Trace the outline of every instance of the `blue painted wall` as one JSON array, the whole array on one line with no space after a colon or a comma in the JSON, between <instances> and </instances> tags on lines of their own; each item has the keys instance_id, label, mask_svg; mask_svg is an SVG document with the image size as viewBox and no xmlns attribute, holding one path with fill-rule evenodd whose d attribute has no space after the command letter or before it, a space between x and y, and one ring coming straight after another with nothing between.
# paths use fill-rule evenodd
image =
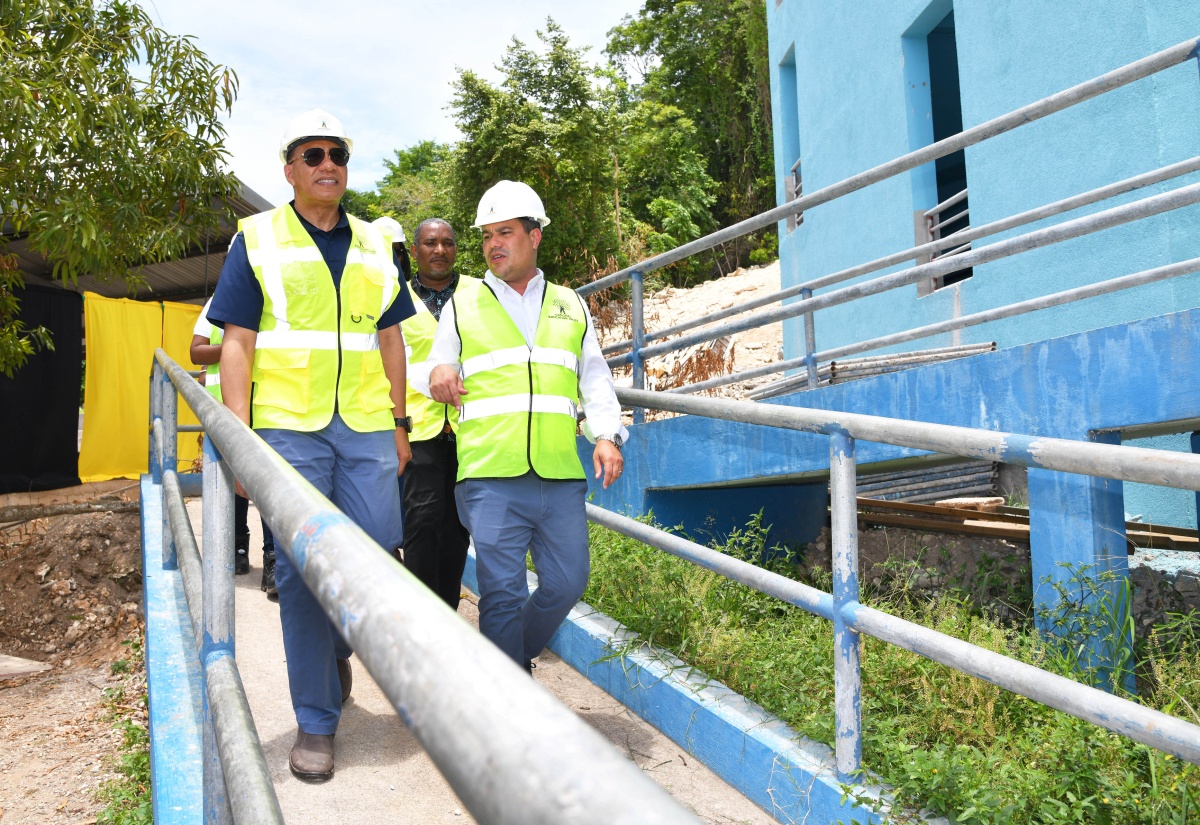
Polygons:
<instances>
[{"instance_id":1,"label":"blue painted wall","mask_svg":"<svg viewBox=\"0 0 1200 825\"><path fill-rule=\"evenodd\" d=\"M766 0L770 41L778 201L783 201L783 179L799 154L808 193L933 142L925 35L952 10L954 14L964 128L971 127L1200 34L1196 0L1091 0L1086 3L1048 4L1034 0L897 0L887 3L819 3L814 0ZM966 150L972 225L979 225L1200 154L1200 71L1194 60ZM971 279L918 299L916 284L815 315L818 350L939 321L1200 255L1200 207L1192 207L976 268ZM797 230L778 225L784 287L913 246L913 213L936 204L932 163L808 212ZM1200 306L1200 274L893 347L894 351L988 341L1007 348ZM1126 491L1127 509L1170 523L1189 524L1185 495L1149 495L1131 484ZM1018 230L1024 232L1200 180L1194 174ZM803 324L798 318L784 324L786 357L803 355ZM976 247L1013 235L1016 231L977 242ZM1189 449L1177 438L1169 448Z\"/></svg>"}]
</instances>

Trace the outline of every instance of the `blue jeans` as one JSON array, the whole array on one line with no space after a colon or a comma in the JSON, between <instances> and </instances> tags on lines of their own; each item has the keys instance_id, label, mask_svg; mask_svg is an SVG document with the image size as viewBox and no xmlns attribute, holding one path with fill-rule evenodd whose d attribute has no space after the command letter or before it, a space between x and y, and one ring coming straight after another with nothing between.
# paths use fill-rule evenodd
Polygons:
<instances>
[{"instance_id":1,"label":"blue jeans","mask_svg":"<svg viewBox=\"0 0 1200 825\"><path fill-rule=\"evenodd\" d=\"M315 433L273 429L256 430L259 436L386 551L399 546L403 540L397 477L398 464L393 430L368 433L354 432L336 414L329 425ZM276 553L276 578L291 698L299 728L306 733L328 735L336 732L341 713L340 688L335 659L350 657L352 651L308 587L288 553Z\"/></svg>"},{"instance_id":2,"label":"blue jeans","mask_svg":"<svg viewBox=\"0 0 1200 825\"><path fill-rule=\"evenodd\" d=\"M481 633L522 666L541 652L586 588L590 567L587 525L584 502L587 491L586 481L546 481L531 473L513 479L468 479L458 484L455 495L459 513L475 544L477 577L480 591L479 622ZM527 589L526 553L531 553L539 584L531 595Z\"/></svg>"}]
</instances>

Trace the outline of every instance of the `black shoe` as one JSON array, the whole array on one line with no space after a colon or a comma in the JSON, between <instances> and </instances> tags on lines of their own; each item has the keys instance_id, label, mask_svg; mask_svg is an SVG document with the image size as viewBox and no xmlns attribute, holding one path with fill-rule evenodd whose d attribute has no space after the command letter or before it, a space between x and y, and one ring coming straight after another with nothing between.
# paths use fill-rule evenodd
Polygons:
<instances>
[{"instance_id":1,"label":"black shoe","mask_svg":"<svg viewBox=\"0 0 1200 825\"><path fill-rule=\"evenodd\" d=\"M247 549L241 548L237 548L235 552L234 567L235 574L240 575L249 573L250 566Z\"/></svg>"},{"instance_id":2,"label":"black shoe","mask_svg":"<svg viewBox=\"0 0 1200 825\"><path fill-rule=\"evenodd\" d=\"M275 557L273 553L264 553L263 562L263 569L260 589L266 593L269 600L278 600L278 592L275 579Z\"/></svg>"},{"instance_id":3,"label":"black shoe","mask_svg":"<svg viewBox=\"0 0 1200 825\"><path fill-rule=\"evenodd\" d=\"M307 734L298 730L296 740L289 757L289 767L292 774L303 781L316 783L326 781L333 777L334 769L334 754L333 735L325 735Z\"/></svg>"},{"instance_id":4,"label":"black shoe","mask_svg":"<svg viewBox=\"0 0 1200 825\"><path fill-rule=\"evenodd\" d=\"M337 659L336 661L341 691L341 703L345 704L351 694L353 678L352 671L349 659Z\"/></svg>"}]
</instances>

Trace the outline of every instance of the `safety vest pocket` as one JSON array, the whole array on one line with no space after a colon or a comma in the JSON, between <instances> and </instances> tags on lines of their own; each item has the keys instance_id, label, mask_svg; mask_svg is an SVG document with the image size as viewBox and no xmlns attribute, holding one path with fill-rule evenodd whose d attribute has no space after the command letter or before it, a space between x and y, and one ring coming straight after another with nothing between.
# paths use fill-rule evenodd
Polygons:
<instances>
[{"instance_id":1,"label":"safety vest pocket","mask_svg":"<svg viewBox=\"0 0 1200 825\"><path fill-rule=\"evenodd\" d=\"M256 352L255 365L256 391L254 398L255 405L277 407L295 413L305 413L309 410L311 377L309 366L311 354L310 350L286 350L260 349Z\"/></svg>"},{"instance_id":2,"label":"safety vest pocket","mask_svg":"<svg viewBox=\"0 0 1200 825\"><path fill-rule=\"evenodd\" d=\"M364 412L370 413L393 408L393 403L390 394L391 386L384 372L382 357L379 350L369 350L361 353L360 380L358 390L358 397Z\"/></svg>"}]
</instances>

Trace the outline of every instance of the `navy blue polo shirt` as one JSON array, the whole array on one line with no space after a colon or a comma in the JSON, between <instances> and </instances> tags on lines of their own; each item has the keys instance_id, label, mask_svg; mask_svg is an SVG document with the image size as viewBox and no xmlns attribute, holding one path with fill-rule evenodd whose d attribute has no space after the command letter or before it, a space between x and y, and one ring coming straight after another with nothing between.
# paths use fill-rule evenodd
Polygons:
<instances>
[{"instance_id":1,"label":"navy blue polo shirt","mask_svg":"<svg viewBox=\"0 0 1200 825\"><path fill-rule=\"evenodd\" d=\"M244 238L240 231L234 238L227 253L208 314L208 319L213 325L224 328L227 323L258 332L264 305L262 289L249 262ZM352 232L344 209L339 206L339 219L336 225L328 231L317 228L297 213L297 217L316 245L330 271L335 289L339 288L352 238ZM377 324L379 330L394 326L416 313L409 292L401 282L401 288L396 298ZM399 271L399 260L394 256L394 261Z\"/></svg>"}]
</instances>

